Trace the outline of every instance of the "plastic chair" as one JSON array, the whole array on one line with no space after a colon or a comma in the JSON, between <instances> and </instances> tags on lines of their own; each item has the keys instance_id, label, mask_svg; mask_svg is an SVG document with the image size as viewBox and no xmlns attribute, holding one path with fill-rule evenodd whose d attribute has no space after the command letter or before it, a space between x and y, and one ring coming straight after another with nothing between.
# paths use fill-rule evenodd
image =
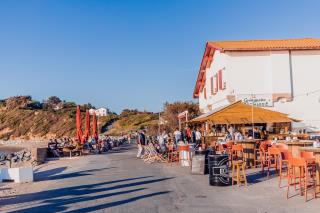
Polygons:
<instances>
[{"instance_id":1,"label":"plastic chair","mask_svg":"<svg viewBox=\"0 0 320 213\"><path fill-rule=\"evenodd\" d=\"M244 149L242 145L240 144L236 144L238 145L232 145L231 151L229 155L229 158L231 162L231 166L235 160L238 161L239 159L239 158L244 162L246 163L246 160L244 154Z\"/></svg>"},{"instance_id":2,"label":"plastic chair","mask_svg":"<svg viewBox=\"0 0 320 213\"><path fill-rule=\"evenodd\" d=\"M271 142L269 141L263 141L260 143L259 150L259 159L255 160L258 162L260 162L261 167L262 171L264 171L264 167L268 165L267 156L267 154L269 146L271 146Z\"/></svg>"},{"instance_id":3,"label":"plastic chair","mask_svg":"<svg viewBox=\"0 0 320 213\"><path fill-rule=\"evenodd\" d=\"M289 161L292 157L292 155L290 151L286 150L282 150L281 153L280 163L279 170L279 183L278 185L280 189L281 187L281 181L283 177L287 177L288 176L289 168ZM285 175L282 174L285 173Z\"/></svg>"},{"instance_id":4,"label":"plastic chair","mask_svg":"<svg viewBox=\"0 0 320 213\"><path fill-rule=\"evenodd\" d=\"M281 154L280 150L279 149L274 147L270 147L268 150L267 155L268 168L267 172L267 176L269 179L270 172L270 168L275 168L276 172L278 172L278 168L280 164Z\"/></svg>"},{"instance_id":5,"label":"plastic chair","mask_svg":"<svg viewBox=\"0 0 320 213\"><path fill-rule=\"evenodd\" d=\"M302 158L291 158L289 161L289 171L288 176L287 191L287 195L286 196L288 200L289 196L289 190L291 185L294 185L296 191L296 185L299 184L300 191L300 195L303 195L303 192L305 197L305 201L307 201L307 196L308 188L309 186L313 188L314 189L313 198L316 198L316 181L315 176L316 164L310 164L306 159ZM296 169L298 169L298 178L296 175ZM297 184L296 180L298 179L300 180ZM310 171L310 176L309 174Z\"/></svg>"},{"instance_id":6,"label":"plastic chair","mask_svg":"<svg viewBox=\"0 0 320 213\"><path fill-rule=\"evenodd\" d=\"M231 153L232 147L235 143L232 141L228 141L226 145L226 153L229 154Z\"/></svg>"},{"instance_id":7,"label":"plastic chair","mask_svg":"<svg viewBox=\"0 0 320 213\"><path fill-rule=\"evenodd\" d=\"M168 145L168 164L169 162L171 166L173 162L179 161L179 152L174 150L174 148L173 143L172 145Z\"/></svg>"},{"instance_id":8,"label":"plastic chair","mask_svg":"<svg viewBox=\"0 0 320 213\"><path fill-rule=\"evenodd\" d=\"M256 168L257 167L257 163L261 162L260 161L260 159L258 159L258 156L262 155L261 154L260 150L260 146L261 142L257 142L256 144L255 142L254 151L254 155L253 164L255 165L252 165Z\"/></svg>"},{"instance_id":9,"label":"plastic chair","mask_svg":"<svg viewBox=\"0 0 320 213\"><path fill-rule=\"evenodd\" d=\"M301 153L300 151L300 157L306 159L308 163L315 163L316 159L313 153L313 152L302 151Z\"/></svg>"},{"instance_id":10,"label":"plastic chair","mask_svg":"<svg viewBox=\"0 0 320 213\"><path fill-rule=\"evenodd\" d=\"M288 150L288 145L280 143L276 144L275 144L271 147L276 147L277 148L281 151L285 151Z\"/></svg>"}]
</instances>

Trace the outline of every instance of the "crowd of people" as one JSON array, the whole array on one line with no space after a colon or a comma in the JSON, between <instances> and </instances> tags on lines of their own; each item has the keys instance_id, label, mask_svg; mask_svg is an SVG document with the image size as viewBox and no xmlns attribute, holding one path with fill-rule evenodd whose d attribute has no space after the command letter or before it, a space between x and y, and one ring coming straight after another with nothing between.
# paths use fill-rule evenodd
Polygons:
<instances>
[{"instance_id":1,"label":"crowd of people","mask_svg":"<svg viewBox=\"0 0 320 213\"><path fill-rule=\"evenodd\" d=\"M126 142L131 140L130 137L126 136L119 136L101 135L99 139L93 138L95 137L90 137L81 144L77 138L67 138L67 137L56 139L50 139L48 143L48 156L51 157L62 157L64 153L63 152L64 148L72 149L77 150L87 150L90 152L96 152L100 153L107 152L112 149L112 148L117 147L125 143Z\"/></svg>"},{"instance_id":2,"label":"crowd of people","mask_svg":"<svg viewBox=\"0 0 320 213\"><path fill-rule=\"evenodd\" d=\"M146 133L143 129L139 131L134 134L137 141L138 147L138 149L137 158L141 158L144 154L144 147L150 143L153 143L154 146L159 153L164 153L168 151L169 147L171 147L176 148L178 144L184 143L185 144L195 144L195 148L201 145L201 140L202 134L199 128L193 128L187 127L182 130L182 131L177 128L173 132L169 132L165 130L164 130L156 137L148 137L147 138Z\"/></svg>"},{"instance_id":3,"label":"crowd of people","mask_svg":"<svg viewBox=\"0 0 320 213\"><path fill-rule=\"evenodd\" d=\"M235 127L231 125L227 126L228 125L220 125L218 126L212 126L212 129L211 127L210 132L214 135L216 135L218 133L222 135L225 135L225 140L227 141L232 140L240 141L245 139L246 138L251 139L249 138L260 139L267 139L268 137L268 133L265 128L262 128L254 127L252 131L252 127L247 128L241 127Z\"/></svg>"}]
</instances>

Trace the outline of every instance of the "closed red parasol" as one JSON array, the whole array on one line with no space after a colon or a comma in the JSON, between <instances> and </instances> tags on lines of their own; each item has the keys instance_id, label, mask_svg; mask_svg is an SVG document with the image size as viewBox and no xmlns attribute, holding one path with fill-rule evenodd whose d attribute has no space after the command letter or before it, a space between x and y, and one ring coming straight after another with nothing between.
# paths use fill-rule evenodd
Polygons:
<instances>
[{"instance_id":1,"label":"closed red parasol","mask_svg":"<svg viewBox=\"0 0 320 213\"><path fill-rule=\"evenodd\" d=\"M89 110L86 110L85 123L85 140L88 140L90 136L90 119Z\"/></svg>"},{"instance_id":2,"label":"closed red parasol","mask_svg":"<svg viewBox=\"0 0 320 213\"><path fill-rule=\"evenodd\" d=\"M83 136L83 134L81 124L81 115L80 106L77 106L76 113L76 120L77 136L78 140L82 142L80 143L84 143Z\"/></svg>"},{"instance_id":3,"label":"closed red parasol","mask_svg":"<svg viewBox=\"0 0 320 213\"><path fill-rule=\"evenodd\" d=\"M93 114L93 136L96 141L98 141L98 137L97 126L97 120L95 112Z\"/></svg>"}]
</instances>

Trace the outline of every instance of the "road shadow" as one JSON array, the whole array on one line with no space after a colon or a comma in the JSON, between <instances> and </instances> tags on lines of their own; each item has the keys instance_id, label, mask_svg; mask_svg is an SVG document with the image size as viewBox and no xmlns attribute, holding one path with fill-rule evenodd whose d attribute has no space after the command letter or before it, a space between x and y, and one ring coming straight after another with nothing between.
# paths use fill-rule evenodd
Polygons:
<instances>
[{"instance_id":1,"label":"road shadow","mask_svg":"<svg viewBox=\"0 0 320 213\"><path fill-rule=\"evenodd\" d=\"M160 178L154 179L153 176L142 176L144 177L139 177L124 179L117 180L93 184L81 185L77 186L54 189L38 192L19 195L14 197L8 196L0 200L0 206L17 205L17 204L30 206L29 202L38 201L37 206L30 207L19 210L9 211L12 212L49 212L53 212L62 211L67 209L67 204L73 204L81 202L90 201L94 199L101 199L107 197L139 191L146 189L145 187L135 189L127 190L121 190L131 187L140 187L149 184L153 184L159 182L168 180L174 177L164 178ZM139 196L124 200L108 203L102 205L96 206L88 206L80 211L86 212L91 211L90 209L108 208L113 206L120 205L137 200L142 199L153 196L159 195L163 193L170 193L168 192L159 192L155 193ZM106 186L111 184L125 182L135 180L140 180L136 182L125 183L107 187ZM122 191L106 194L100 194L112 190L120 190ZM143 180L147 178L151 178L153 179ZM95 193L100 193L99 195L95 195Z\"/></svg>"},{"instance_id":2,"label":"road shadow","mask_svg":"<svg viewBox=\"0 0 320 213\"><path fill-rule=\"evenodd\" d=\"M129 144L125 144L123 145L122 145L118 147L116 147L111 150L110 150L104 154L108 154L121 153L128 152L128 151L137 149L136 145Z\"/></svg>"},{"instance_id":3,"label":"road shadow","mask_svg":"<svg viewBox=\"0 0 320 213\"><path fill-rule=\"evenodd\" d=\"M53 212L64 211L68 209L69 208L65 205L88 201L88 198L84 197L79 197L81 198L69 199L62 199L60 203L59 200L51 200L47 202L53 202L50 204L22 209L23 210L9 211L12 213L23 213L46 212ZM98 205L91 206L79 209L69 211L65 211L71 213L75 213L82 212L80 213L91 212L117 206L122 205L133 202L138 200L145 199L150 197L157 196L165 194L170 193L170 191L160 191L162 192L158 192L146 194L138 196L135 196L131 198L115 201ZM89 200L99 199L125 194L141 191L146 189L148 188L140 188L136 189L118 192L100 195L98 196L89 197ZM50 211L47 210L50 209Z\"/></svg>"},{"instance_id":4,"label":"road shadow","mask_svg":"<svg viewBox=\"0 0 320 213\"><path fill-rule=\"evenodd\" d=\"M58 174L61 173L67 169L67 167L58 167L60 168L56 168L44 171L34 173L34 180L38 182L41 181L53 180L62 179L79 177L84 176L92 175L92 173L100 171L105 170L116 168L117 167L112 167L96 169L85 170L74 172L62 174Z\"/></svg>"}]
</instances>

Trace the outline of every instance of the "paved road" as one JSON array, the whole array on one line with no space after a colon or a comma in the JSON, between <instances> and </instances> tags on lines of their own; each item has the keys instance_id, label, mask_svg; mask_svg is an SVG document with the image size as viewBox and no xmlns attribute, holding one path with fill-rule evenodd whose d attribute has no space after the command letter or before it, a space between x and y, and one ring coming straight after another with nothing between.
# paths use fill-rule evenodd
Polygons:
<instances>
[{"instance_id":1,"label":"paved road","mask_svg":"<svg viewBox=\"0 0 320 213\"><path fill-rule=\"evenodd\" d=\"M295 196L287 201L285 197L285 189L278 189L276 177L268 180L264 176L254 173L250 176L250 187L208 187L208 176L200 176L190 175L189 170L185 168L160 164L146 164L135 158L135 146L125 146L118 150L104 155L93 155L50 162L36 169L35 176L36 180L34 183L18 185L10 184L0 187L4 191L8 192L0 199L0 208L2 212L113 212L147 212L256 212L320 212L320 199L304 203L303 198L299 196Z\"/></svg>"}]
</instances>

